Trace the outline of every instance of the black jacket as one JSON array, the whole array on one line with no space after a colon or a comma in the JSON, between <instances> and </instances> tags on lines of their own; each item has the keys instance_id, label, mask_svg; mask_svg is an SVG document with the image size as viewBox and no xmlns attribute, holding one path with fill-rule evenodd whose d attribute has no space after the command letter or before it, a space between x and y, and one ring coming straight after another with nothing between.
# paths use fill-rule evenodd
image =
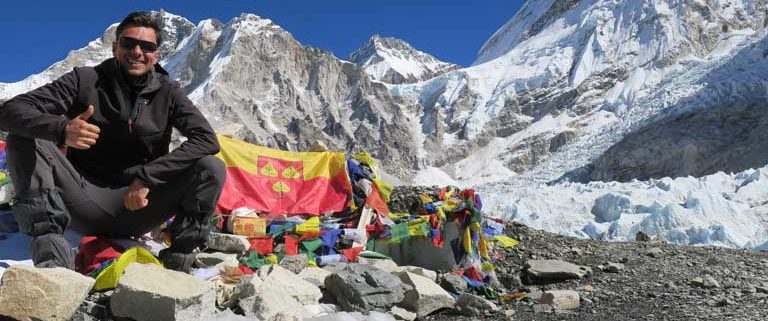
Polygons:
<instances>
[{"instance_id":1,"label":"black jacket","mask_svg":"<svg viewBox=\"0 0 768 321\"><path fill-rule=\"evenodd\" d=\"M158 64L138 93L134 93L123 77L116 60L111 58L94 67L77 68L48 84L27 93L19 95L4 103L0 109L0 127L16 135L53 141L60 144L64 142L67 121L87 110L89 105L93 105L95 112L88 122L98 126L101 132L96 144L85 150L70 148L67 155L71 162L82 174L100 185L109 186L125 186L137 177L149 187L168 181L195 163L199 158L219 152L219 145L211 126L180 88ZM188 139L169 153L169 149L172 127L177 129Z\"/></svg>"}]
</instances>

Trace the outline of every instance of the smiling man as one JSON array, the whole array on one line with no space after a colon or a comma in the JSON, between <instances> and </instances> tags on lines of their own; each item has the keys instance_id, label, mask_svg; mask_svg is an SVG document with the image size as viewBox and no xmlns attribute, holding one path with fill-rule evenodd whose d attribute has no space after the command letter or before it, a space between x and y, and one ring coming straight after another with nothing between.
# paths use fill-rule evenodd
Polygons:
<instances>
[{"instance_id":1,"label":"smiling man","mask_svg":"<svg viewBox=\"0 0 768 321\"><path fill-rule=\"evenodd\" d=\"M226 173L223 163L212 155L218 152L219 146L211 126L180 88L157 63L159 58L160 30L156 21L147 13L137 12L128 15L118 26L112 48L114 57L94 67L76 68L49 84L13 98L0 107L0 127L8 131L7 144L8 169L17 194L13 206L14 214L22 230L33 237L31 252L36 267L74 267L74 256L62 234L67 227L86 234L119 237L141 235L176 215L171 226L171 247L160 252L160 258L166 267L188 272L194 260L194 250L207 242L211 215L220 195ZM172 127L177 129L188 139L169 152Z\"/></svg>"}]
</instances>

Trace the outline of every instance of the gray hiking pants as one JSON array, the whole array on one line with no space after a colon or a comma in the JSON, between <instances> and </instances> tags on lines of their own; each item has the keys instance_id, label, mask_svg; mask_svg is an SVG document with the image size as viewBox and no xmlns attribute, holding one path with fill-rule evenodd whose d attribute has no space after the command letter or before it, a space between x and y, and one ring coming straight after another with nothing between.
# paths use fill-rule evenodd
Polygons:
<instances>
[{"instance_id":1,"label":"gray hiking pants","mask_svg":"<svg viewBox=\"0 0 768 321\"><path fill-rule=\"evenodd\" d=\"M222 190L226 175L224 163L214 156L203 157L196 164L167 183L151 188L148 197L148 207L135 211L127 210L123 204L123 196L128 187L115 188L99 186L80 174L57 147L50 141L32 139L10 134L7 138L7 166L16 191L16 197L13 209L21 231L33 236L32 253L35 265L50 258L36 256L58 255L67 242L60 236L67 227L88 235L115 237L137 236L149 231L176 215L170 227L172 252L189 253L198 247L206 244L210 228L211 216Z\"/></svg>"}]
</instances>

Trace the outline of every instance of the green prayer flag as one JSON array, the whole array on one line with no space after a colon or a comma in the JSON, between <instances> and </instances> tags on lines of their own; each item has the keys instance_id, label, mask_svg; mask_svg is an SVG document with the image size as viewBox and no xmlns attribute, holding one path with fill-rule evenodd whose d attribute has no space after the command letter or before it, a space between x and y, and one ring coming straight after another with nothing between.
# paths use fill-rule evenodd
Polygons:
<instances>
[{"instance_id":1,"label":"green prayer flag","mask_svg":"<svg viewBox=\"0 0 768 321\"><path fill-rule=\"evenodd\" d=\"M399 243L403 240L410 238L409 231L409 223L401 223L393 226L390 230L391 235L390 238L390 243Z\"/></svg>"}]
</instances>

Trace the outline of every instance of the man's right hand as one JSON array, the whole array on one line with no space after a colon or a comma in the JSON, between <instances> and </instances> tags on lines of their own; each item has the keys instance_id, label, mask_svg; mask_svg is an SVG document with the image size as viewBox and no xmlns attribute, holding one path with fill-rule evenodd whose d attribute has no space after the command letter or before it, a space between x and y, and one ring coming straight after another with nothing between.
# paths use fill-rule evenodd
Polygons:
<instances>
[{"instance_id":1,"label":"man's right hand","mask_svg":"<svg viewBox=\"0 0 768 321\"><path fill-rule=\"evenodd\" d=\"M94 113L94 108L91 104L86 111L74 118L68 121L65 131L66 135L65 141L65 145L71 147L78 149L87 149L94 145L99 137L100 130L98 126L88 123L87 121Z\"/></svg>"}]
</instances>

